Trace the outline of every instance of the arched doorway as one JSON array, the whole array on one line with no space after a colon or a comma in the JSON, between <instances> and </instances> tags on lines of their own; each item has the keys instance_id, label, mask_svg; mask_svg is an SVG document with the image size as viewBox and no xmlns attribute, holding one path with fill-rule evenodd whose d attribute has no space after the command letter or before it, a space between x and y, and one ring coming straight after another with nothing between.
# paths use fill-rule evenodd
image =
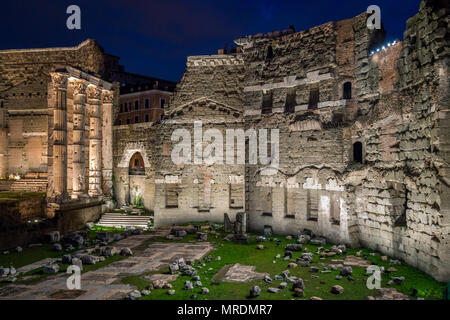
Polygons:
<instances>
[{"instance_id":1,"label":"arched doorway","mask_svg":"<svg viewBox=\"0 0 450 320\"><path fill-rule=\"evenodd\" d=\"M137 206L144 206L145 184L145 166L143 158L140 152L136 152L131 156L129 163L128 171L129 175L129 200L130 204Z\"/></svg>"},{"instance_id":2,"label":"arched doorway","mask_svg":"<svg viewBox=\"0 0 450 320\"><path fill-rule=\"evenodd\" d=\"M129 165L129 175L145 175L145 168L144 161L141 154L138 152L137 152L131 157Z\"/></svg>"}]
</instances>

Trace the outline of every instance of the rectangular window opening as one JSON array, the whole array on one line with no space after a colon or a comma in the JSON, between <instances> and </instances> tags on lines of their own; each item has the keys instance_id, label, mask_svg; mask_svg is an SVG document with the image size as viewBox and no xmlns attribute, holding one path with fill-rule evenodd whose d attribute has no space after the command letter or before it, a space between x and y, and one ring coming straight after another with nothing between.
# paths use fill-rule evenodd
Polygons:
<instances>
[{"instance_id":1,"label":"rectangular window opening","mask_svg":"<svg viewBox=\"0 0 450 320\"><path fill-rule=\"evenodd\" d=\"M165 185L166 195L166 208L178 208L179 187L179 185L177 184L167 184Z\"/></svg>"},{"instance_id":2,"label":"rectangular window opening","mask_svg":"<svg viewBox=\"0 0 450 320\"><path fill-rule=\"evenodd\" d=\"M272 93L271 91L267 93L263 93L262 108L262 114L268 114L272 113L273 101Z\"/></svg>"},{"instance_id":3,"label":"rectangular window opening","mask_svg":"<svg viewBox=\"0 0 450 320\"><path fill-rule=\"evenodd\" d=\"M310 94L308 106L308 109L316 109L318 108L319 98L319 87L317 86L313 86L310 90Z\"/></svg>"}]
</instances>

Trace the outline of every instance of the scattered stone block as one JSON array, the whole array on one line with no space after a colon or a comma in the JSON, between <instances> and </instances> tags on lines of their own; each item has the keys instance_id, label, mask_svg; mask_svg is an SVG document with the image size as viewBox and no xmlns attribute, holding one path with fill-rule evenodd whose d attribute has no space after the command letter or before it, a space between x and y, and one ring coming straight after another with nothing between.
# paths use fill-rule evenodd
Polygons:
<instances>
[{"instance_id":1,"label":"scattered stone block","mask_svg":"<svg viewBox=\"0 0 450 320\"><path fill-rule=\"evenodd\" d=\"M227 213L224 213L224 231L227 232L232 232L233 230L231 221Z\"/></svg>"},{"instance_id":2,"label":"scattered stone block","mask_svg":"<svg viewBox=\"0 0 450 320\"><path fill-rule=\"evenodd\" d=\"M133 300L138 300L142 296L140 292L137 290L135 290L133 291L128 294L128 299Z\"/></svg>"},{"instance_id":3,"label":"scattered stone block","mask_svg":"<svg viewBox=\"0 0 450 320\"><path fill-rule=\"evenodd\" d=\"M133 255L133 253L131 249L127 247L123 248L122 248L120 252L120 255L125 256L129 256Z\"/></svg>"},{"instance_id":4,"label":"scattered stone block","mask_svg":"<svg viewBox=\"0 0 450 320\"><path fill-rule=\"evenodd\" d=\"M344 292L344 288L342 286L336 285L331 288L331 293L336 294L342 294Z\"/></svg>"},{"instance_id":5,"label":"scattered stone block","mask_svg":"<svg viewBox=\"0 0 450 320\"><path fill-rule=\"evenodd\" d=\"M207 241L207 233L203 233L199 232L197 234L197 239L199 242L203 242Z\"/></svg>"},{"instance_id":6,"label":"scattered stone block","mask_svg":"<svg viewBox=\"0 0 450 320\"><path fill-rule=\"evenodd\" d=\"M59 272L59 265L55 264L52 264L44 266L43 271L46 274L54 274Z\"/></svg>"},{"instance_id":7,"label":"scattered stone block","mask_svg":"<svg viewBox=\"0 0 450 320\"><path fill-rule=\"evenodd\" d=\"M300 288L295 288L293 289L294 293L294 296L297 297L303 297L304 295L304 290Z\"/></svg>"},{"instance_id":8,"label":"scattered stone block","mask_svg":"<svg viewBox=\"0 0 450 320\"><path fill-rule=\"evenodd\" d=\"M286 251L301 251L302 249L302 245L300 244L288 244L285 248Z\"/></svg>"},{"instance_id":9,"label":"scattered stone block","mask_svg":"<svg viewBox=\"0 0 450 320\"><path fill-rule=\"evenodd\" d=\"M63 255L62 258L61 262L64 264L71 264L72 262L72 256L69 254L65 254L67 255Z\"/></svg>"},{"instance_id":10,"label":"scattered stone block","mask_svg":"<svg viewBox=\"0 0 450 320\"><path fill-rule=\"evenodd\" d=\"M193 285L191 281L186 281L184 285L184 289L187 290L193 290L194 286L193 288Z\"/></svg>"},{"instance_id":11,"label":"scattered stone block","mask_svg":"<svg viewBox=\"0 0 450 320\"><path fill-rule=\"evenodd\" d=\"M348 276L352 274L352 267L350 266L344 266L341 270L340 275L343 276Z\"/></svg>"},{"instance_id":12,"label":"scattered stone block","mask_svg":"<svg viewBox=\"0 0 450 320\"><path fill-rule=\"evenodd\" d=\"M204 294L208 294L209 293L209 289L205 287L203 287L202 290L202 292L200 293Z\"/></svg>"},{"instance_id":13,"label":"scattered stone block","mask_svg":"<svg viewBox=\"0 0 450 320\"><path fill-rule=\"evenodd\" d=\"M293 283L293 289L294 289L298 288L303 290L304 288L304 284L303 279L299 278Z\"/></svg>"},{"instance_id":14,"label":"scattered stone block","mask_svg":"<svg viewBox=\"0 0 450 320\"><path fill-rule=\"evenodd\" d=\"M261 292L261 290L259 286L253 286L250 290L250 297L254 298L255 297L259 296Z\"/></svg>"}]
</instances>

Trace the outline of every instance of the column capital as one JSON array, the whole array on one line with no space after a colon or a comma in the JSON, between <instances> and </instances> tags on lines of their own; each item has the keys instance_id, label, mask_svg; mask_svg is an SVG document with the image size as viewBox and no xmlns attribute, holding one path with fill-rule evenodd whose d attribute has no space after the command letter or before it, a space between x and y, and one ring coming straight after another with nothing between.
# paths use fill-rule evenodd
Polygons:
<instances>
[{"instance_id":1,"label":"column capital","mask_svg":"<svg viewBox=\"0 0 450 320\"><path fill-rule=\"evenodd\" d=\"M69 83L73 90L73 94L76 95L80 94L85 95L86 93L87 85L86 81L85 81L81 79L78 79L74 80L70 80L70 82Z\"/></svg>"},{"instance_id":2,"label":"column capital","mask_svg":"<svg viewBox=\"0 0 450 320\"><path fill-rule=\"evenodd\" d=\"M88 85L88 86L86 90L88 98L89 99L93 99L100 100L101 96L102 90L96 86L92 85Z\"/></svg>"},{"instance_id":3,"label":"column capital","mask_svg":"<svg viewBox=\"0 0 450 320\"><path fill-rule=\"evenodd\" d=\"M114 99L114 91L104 90L102 92L102 102L106 104L109 103L113 103Z\"/></svg>"},{"instance_id":4,"label":"column capital","mask_svg":"<svg viewBox=\"0 0 450 320\"><path fill-rule=\"evenodd\" d=\"M53 88L58 89L67 89L68 77L67 75L62 73L53 72L50 74L52 79L52 84Z\"/></svg>"}]
</instances>

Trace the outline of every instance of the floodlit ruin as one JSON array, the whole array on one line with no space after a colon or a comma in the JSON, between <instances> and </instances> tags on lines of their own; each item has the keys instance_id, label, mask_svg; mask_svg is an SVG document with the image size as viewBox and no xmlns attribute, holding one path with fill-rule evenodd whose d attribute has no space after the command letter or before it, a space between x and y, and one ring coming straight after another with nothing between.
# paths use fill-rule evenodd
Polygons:
<instances>
[{"instance_id":1,"label":"floodlit ruin","mask_svg":"<svg viewBox=\"0 0 450 320\"><path fill-rule=\"evenodd\" d=\"M0 50L0 189L46 192L45 204L33 215L56 219L60 232L74 231L112 209L137 202L153 213L155 228L204 221L223 223L225 212L233 223L239 213L246 212L246 227L249 232L295 235L306 229L335 243L355 247L371 248L421 269L439 281L450 280L450 125L448 9L424 0L418 13L407 21L403 40L385 42L385 29L371 30L366 27L367 14L335 22L330 22L302 31L289 30L243 37L235 40L237 49L215 55L187 57L186 71L177 86L162 121L114 125L119 108L119 86L110 76L108 58L94 41L89 40L75 48ZM202 158L212 139L202 136L195 137L194 124L201 120L203 133L210 128L223 136L224 158L226 130L279 129L278 142L270 139L266 151L269 158L278 147L279 160L268 165L250 161L251 137L245 137L245 156L239 153L237 140L232 154L246 160L218 163L172 162L172 152L175 144L171 136L176 129L183 129L191 134L191 159ZM4 236L1 243L4 247L10 236Z\"/></svg>"}]
</instances>

